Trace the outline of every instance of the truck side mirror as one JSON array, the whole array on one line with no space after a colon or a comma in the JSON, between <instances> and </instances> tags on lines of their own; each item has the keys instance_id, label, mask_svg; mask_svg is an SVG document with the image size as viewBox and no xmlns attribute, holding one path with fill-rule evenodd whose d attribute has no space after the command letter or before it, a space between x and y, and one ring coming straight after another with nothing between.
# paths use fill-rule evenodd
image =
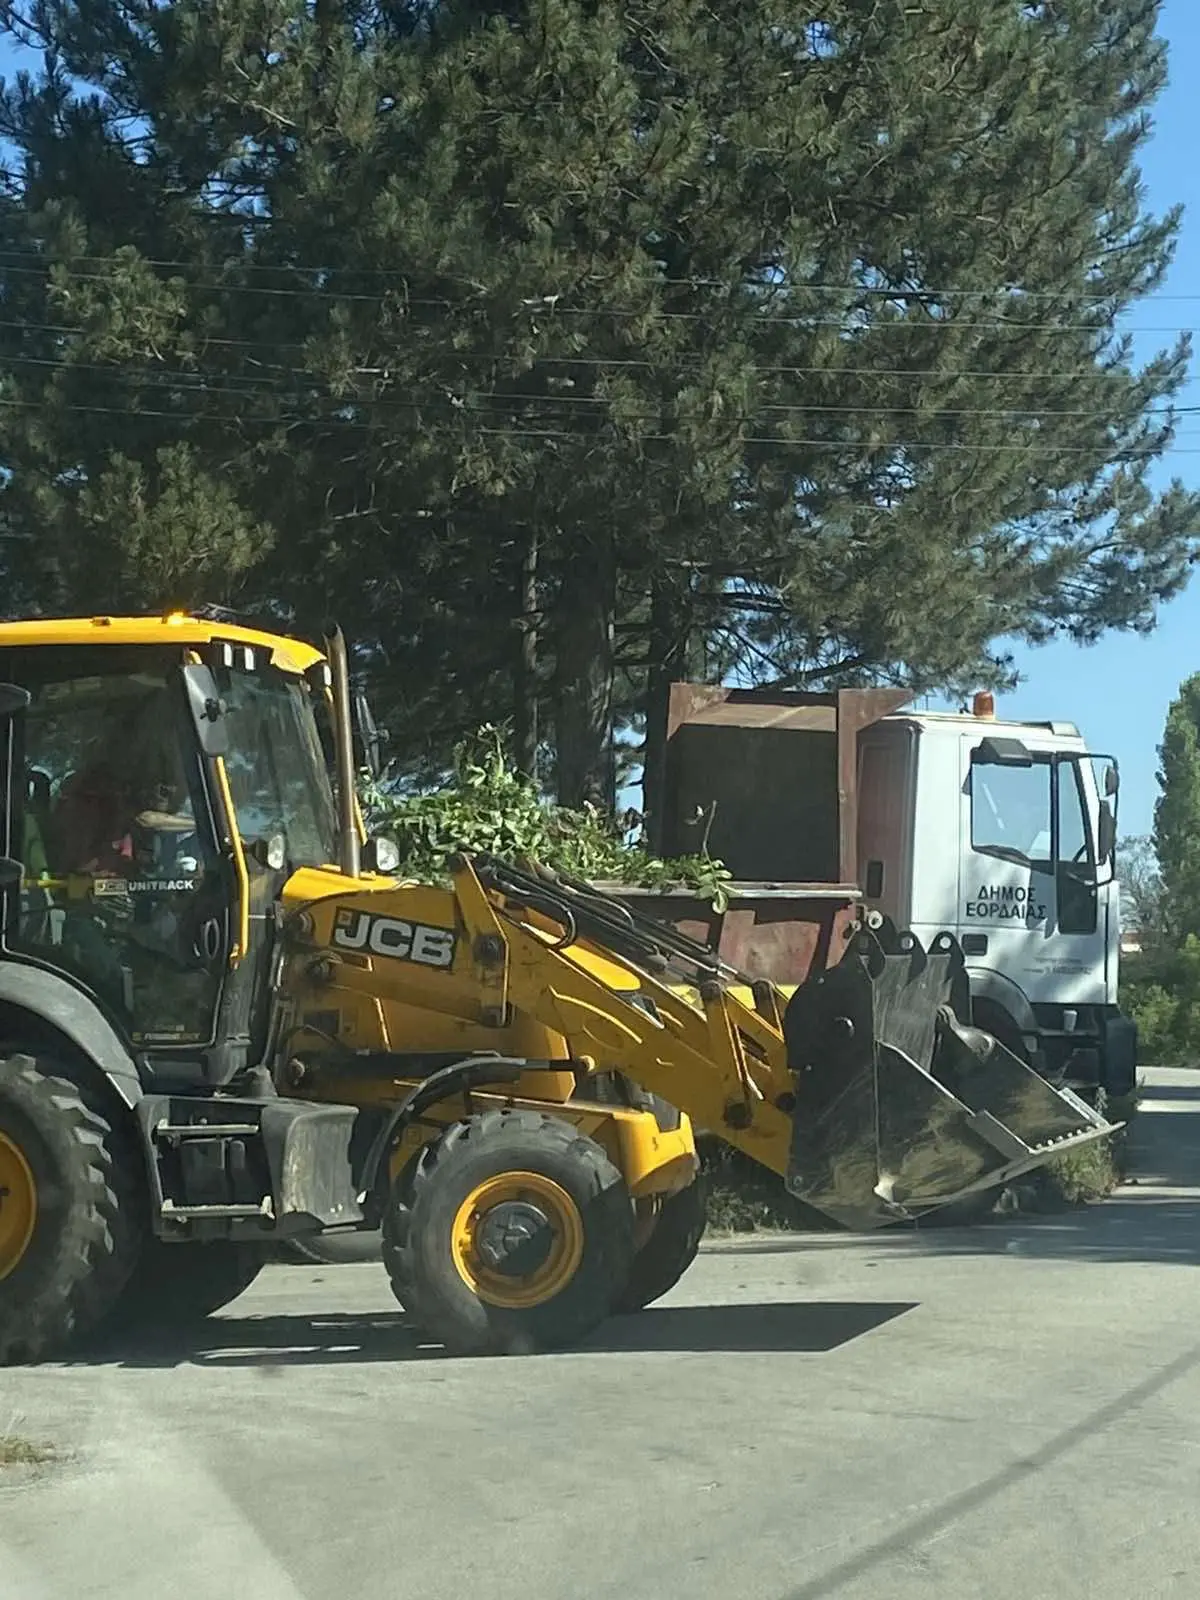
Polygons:
<instances>
[{"instance_id":1,"label":"truck side mirror","mask_svg":"<svg viewBox=\"0 0 1200 1600\"><path fill-rule=\"evenodd\" d=\"M229 747L228 729L225 718L225 708L220 698L215 677L208 666L201 664L189 664L182 669L189 708L200 746L205 756L212 758L224 757Z\"/></svg>"},{"instance_id":2,"label":"truck side mirror","mask_svg":"<svg viewBox=\"0 0 1200 1600\"><path fill-rule=\"evenodd\" d=\"M1100 802L1098 817L1097 842L1098 866L1104 866L1111 860L1116 840L1116 825L1112 807L1106 799Z\"/></svg>"},{"instance_id":3,"label":"truck side mirror","mask_svg":"<svg viewBox=\"0 0 1200 1600\"><path fill-rule=\"evenodd\" d=\"M1104 788L1106 796L1111 797L1117 795L1119 788L1119 771L1114 761L1105 768Z\"/></svg>"}]
</instances>

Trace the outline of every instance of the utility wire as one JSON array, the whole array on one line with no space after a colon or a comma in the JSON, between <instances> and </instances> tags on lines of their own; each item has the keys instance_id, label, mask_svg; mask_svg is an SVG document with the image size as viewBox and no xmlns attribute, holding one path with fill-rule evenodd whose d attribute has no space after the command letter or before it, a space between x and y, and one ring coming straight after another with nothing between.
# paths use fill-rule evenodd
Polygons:
<instances>
[{"instance_id":1,"label":"utility wire","mask_svg":"<svg viewBox=\"0 0 1200 1600\"><path fill-rule=\"evenodd\" d=\"M65 374L92 373L122 384L144 383L150 389L199 395L276 396L293 379L316 387L327 383L305 368L291 368L259 373L203 372L195 369L80 361L58 358L0 354L0 382L5 366L29 366ZM920 416L932 419L954 417L1031 420L1049 417L1084 419L1107 418L1110 411L1082 408L1042 407L958 407L762 402L749 415L768 413L781 415ZM449 388L432 389L427 404L445 401L465 409L478 404L523 406L612 407L613 396L478 390L464 394ZM410 406L419 403L388 395L328 393L323 387L322 393L311 397L341 405ZM1170 418L1200 413L1200 404L1145 410L1140 416ZM620 406L620 417L630 420L654 420L662 411L632 411ZM717 420L744 421L749 417L729 414Z\"/></svg>"},{"instance_id":2,"label":"utility wire","mask_svg":"<svg viewBox=\"0 0 1200 1600\"><path fill-rule=\"evenodd\" d=\"M894 331L1005 330L1063 333L1081 332L1116 334L1103 320L1088 322L1034 321L1003 318L964 321L954 317L936 317L917 323L901 318L854 323L853 318L860 313L852 309L843 317L825 317L806 314L762 316L763 326L832 327L851 333ZM447 298L350 291L317 284L302 287L188 280L181 285L184 289L224 295L235 294L289 298L319 298L381 306L391 298L396 307L479 312L480 305ZM521 309L532 315L636 320L646 318L674 321L710 321L713 315L713 307L702 310L673 310L650 304L643 307L613 306L564 306L555 294L522 298ZM1191 332L1190 328L1177 325L1146 325L1121 330L1131 335ZM113 283L113 273L70 271L73 282ZM40 266L7 266L4 272L44 277L51 263Z\"/></svg>"},{"instance_id":3,"label":"utility wire","mask_svg":"<svg viewBox=\"0 0 1200 1600\"><path fill-rule=\"evenodd\" d=\"M840 378L928 377L955 380L962 378L1015 382L1072 381L1096 376L1104 370L1093 364L1073 369L1043 369L1036 372L1006 371L1000 369L888 367L850 368L833 366L753 363L753 372L776 375L836 375ZM686 376L702 375L706 369L701 363L671 365L647 358L606 356L538 354L523 371L549 366L643 369ZM311 342L269 339L243 339L201 334L194 335L202 347L256 350L311 349ZM19 319L0 319L0 328L64 336L87 336L89 330L77 325L44 323ZM484 352L452 351L437 358L453 365L468 363L502 365L514 358ZM387 366L358 366L352 370L361 375L381 375L390 370ZM0 353L0 363L18 358Z\"/></svg>"},{"instance_id":4,"label":"utility wire","mask_svg":"<svg viewBox=\"0 0 1200 1600\"><path fill-rule=\"evenodd\" d=\"M933 287L922 284L861 284L797 281L786 276L757 278L750 273L739 278L695 276L648 276L641 285L649 289L668 287L728 289L740 293L805 293L904 300L1007 299L1018 301L1069 301L1103 306L1123 297L1117 291L1091 294L1070 289L1029 291L1018 284L1002 284L985 288ZM230 258L229 264L239 271L274 273L291 272L320 276L341 272L351 276L393 279L403 283L411 275L402 268L361 266L332 262L262 262ZM38 249L0 248L0 265L9 260L34 262L42 269L57 266L71 267L75 262L104 265L117 264L116 254L79 254L57 259ZM133 264L180 270L195 269L195 259L137 255L129 258ZM1200 293L1151 292L1139 297L1174 303L1200 303ZM271 220L242 217L228 213L209 213L215 217L258 226ZM454 280L477 290L483 287L470 277L458 276ZM767 273L780 270L769 266L758 270ZM551 300L556 296L548 294L536 298Z\"/></svg>"},{"instance_id":5,"label":"utility wire","mask_svg":"<svg viewBox=\"0 0 1200 1600\"><path fill-rule=\"evenodd\" d=\"M1120 446L1111 441L1098 441L1095 446L1041 446L1029 444L985 444L891 439L867 443L857 440L744 434L736 444L792 448L833 450L848 454L899 455L903 453L950 452L982 455L1014 452L1029 456L1108 456L1107 464L1158 457L1162 452L1158 447ZM297 427L356 429L378 428L378 424L364 418L331 416L317 417L283 414L271 417L203 412L170 411L132 405L121 407L98 404L68 403L51 409L74 413L165 419L177 423L220 423L238 426ZM574 439L596 444L602 440L600 432L564 429L479 428L479 436L505 438ZM636 434L633 443L679 443L680 431ZM12 410L45 410L41 402L0 397L0 408ZM1177 455L1200 454L1200 447L1172 450ZM419 410L415 402L396 402L398 410L404 404Z\"/></svg>"}]
</instances>

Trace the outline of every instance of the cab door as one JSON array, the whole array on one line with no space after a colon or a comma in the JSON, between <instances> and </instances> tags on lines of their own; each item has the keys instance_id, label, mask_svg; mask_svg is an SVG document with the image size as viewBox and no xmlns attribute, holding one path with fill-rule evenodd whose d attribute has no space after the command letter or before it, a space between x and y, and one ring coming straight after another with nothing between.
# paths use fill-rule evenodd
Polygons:
<instances>
[{"instance_id":1,"label":"cab door","mask_svg":"<svg viewBox=\"0 0 1200 1600\"><path fill-rule=\"evenodd\" d=\"M1083 767L1085 754L1041 749L1014 737L965 735L962 750L964 792L960 920L961 940L969 961L1014 981L1031 1004L1087 1005L1104 999L1105 930L1098 899L1095 833Z\"/></svg>"},{"instance_id":2,"label":"cab door","mask_svg":"<svg viewBox=\"0 0 1200 1600\"><path fill-rule=\"evenodd\" d=\"M4 946L16 957L62 972L94 997L133 1046L156 1053L176 1050L194 1059L209 1046L215 1034L228 952L229 884L214 828L203 767L191 733L175 650L104 645L16 648L0 653L0 677L22 684L30 696L28 707L14 718L8 752L7 853L24 865L19 892L10 896L4 927Z\"/></svg>"}]
</instances>

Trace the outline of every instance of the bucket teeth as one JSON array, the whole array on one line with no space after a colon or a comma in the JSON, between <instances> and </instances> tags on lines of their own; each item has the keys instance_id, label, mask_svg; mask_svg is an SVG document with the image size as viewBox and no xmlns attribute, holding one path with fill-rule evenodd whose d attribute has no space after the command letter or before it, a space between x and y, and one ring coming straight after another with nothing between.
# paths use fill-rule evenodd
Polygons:
<instances>
[{"instance_id":1,"label":"bucket teeth","mask_svg":"<svg viewBox=\"0 0 1200 1600\"><path fill-rule=\"evenodd\" d=\"M1113 1133L1113 1127L1071 1092L1056 1089L988 1034L968 1023L969 1001L962 951L950 934L939 934L927 952L914 935L882 930L881 938L862 930L840 964L797 990L784 1016L784 1031L797 1086L788 1188L800 1198L851 1228L872 1228L919 1215L1008 1182L1070 1148Z\"/></svg>"}]
</instances>

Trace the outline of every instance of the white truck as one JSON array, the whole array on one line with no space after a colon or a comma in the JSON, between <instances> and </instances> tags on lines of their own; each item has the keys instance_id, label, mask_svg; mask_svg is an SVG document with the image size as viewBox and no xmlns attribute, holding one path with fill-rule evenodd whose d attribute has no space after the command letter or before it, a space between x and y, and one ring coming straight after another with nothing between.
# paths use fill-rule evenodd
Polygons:
<instances>
[{"instance_id":1,"label":"white truck","mask_svg":"<svg viewBox=\"0 0 1200 1600\"><path fill-rule=\"evenodd\" d=\"M648 800L653 844L667 856L707 849L733 873L728 907L719 913L686 896L645 895L657 914L710 943L739 971L789 984L834 965L864 910L878 912L926 946L945 930L962 946L976 1022L1049 1078L1089 1092L1129 1093L1135 1082L1136 1030L1118 1009L1119 910L1114 858L1118 775L1115 759L1092 753L1071 723L999 721L991 694L977 694L971 713L915 712L906 691L874 688L818 693L676 683L671 690L661 786Z\"/></svg>"},{"instance_id":2,"label":"white truck","mask_svg":"<svg viewBox=\"0 0 1200 1600\"><path fill-rule=\"evenodd\" d=\"M967 961L975 1020L1052 1080L1122 1095L1134 1087L1136 1044L1135 1026L1118 1010L1119 900L1115 869L1117 762L1089 751L1077 728L1070 723L998 721L991 695L980 694L971 714L891 712L859 734L858 843L861 883L866 901L926 942L944 928L956 935Z\"/></svg>"}]
</instances>

